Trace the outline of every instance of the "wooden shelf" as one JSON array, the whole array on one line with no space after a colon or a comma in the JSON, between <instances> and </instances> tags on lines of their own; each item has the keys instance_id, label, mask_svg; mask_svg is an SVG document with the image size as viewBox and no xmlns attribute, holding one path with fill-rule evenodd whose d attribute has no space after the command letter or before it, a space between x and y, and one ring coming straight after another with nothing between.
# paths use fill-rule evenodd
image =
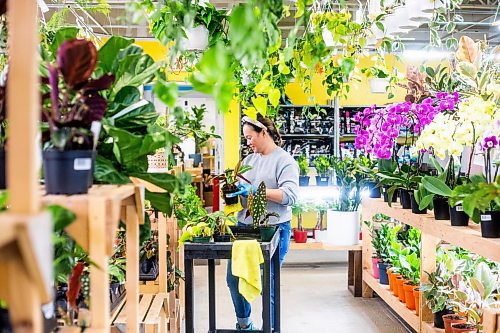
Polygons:
<instances>
[{"instance_id":1,"label":"wooden shelf","mask_svg":"<svg viewBox=\"0 0 500 333\"><path fill-rule=\"evenodd\" d=\"M381 285L378 280L373 277L369 271L365 269L363 272L363 281L381 298L393 309L397 312L398 315L416 331L419 332L419 318L414 310L409 310L404 303L400 302L399 299L392 294L389 289L389 286Z\"/></svg>"},{"instance_id":2,"label":"wooden shelf","mask_svg":"<svg viewBox=\"0 0 500 333\"><path fill-rule=\"evenodd\" d=\"M361 250L362 248L361 244L350 246L337 246L331 245L321 242L317 242L311 239L307 239L309 240L305 243L297 243L291 240L289 250L319 250L338 251Z\"/></svg>"},{"instance_id":3,"label":"wooden shelf","mask_svg":"<svg viewBox=\"0 0 500 333\"><path fill-rule=\"evenodd\" d=\"M424 333L445 333L445 330L443 329L435 328L433 323L423 322L422 323L422 328L421 332Z\"/></svg>"},{"instance_id":4,"label":"wooden shelf","mask_svg":"<svg viewBox=\"0 0 500 333\"><path fill-rule=\"evenodd\" d=\"M395 203L390 207L380 199L367 199L367 204L363 206L363 211L364 219L370 219L375 213L382 213L421 230L422 232L447 242L461 247L488 258L495 261L500 261L500 239L482 238L479 226L473 223L468 227L455 227L451 225L449 220L435 220L432 214L427 214L417 215L412 213L410 209L402 209L400 205Z\"/></svg>"}]
</instances>

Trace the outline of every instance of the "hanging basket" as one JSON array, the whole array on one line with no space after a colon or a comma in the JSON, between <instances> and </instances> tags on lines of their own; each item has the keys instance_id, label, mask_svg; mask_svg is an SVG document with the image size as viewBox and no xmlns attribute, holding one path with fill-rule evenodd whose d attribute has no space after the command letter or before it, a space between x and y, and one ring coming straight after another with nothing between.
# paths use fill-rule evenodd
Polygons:
<instances>
[{"instance_id":1,"label":"hanging basket","mask_svg":"<svg viewBox=\"0 0 500 333\"><path fill-rule=\"evenodd\" d=\"M203 25L199 25L192 28L186 29L187 38L183 38L180 43L181 50L205 50L208 46L208 37L209 33L207 28Z\"/></svg>"},{"instance_id":2,"label":"hanging basket","mask_svg":"<svg viewBox=\"0 0 500 333\"><path fill-rule=\"evenodd\" d=\"M370 78L369 81L370 89L371 93L382 94L382 93L386 93L386 89L389 85L389 79L387 78Z\"/></svg>"}]
</instances>

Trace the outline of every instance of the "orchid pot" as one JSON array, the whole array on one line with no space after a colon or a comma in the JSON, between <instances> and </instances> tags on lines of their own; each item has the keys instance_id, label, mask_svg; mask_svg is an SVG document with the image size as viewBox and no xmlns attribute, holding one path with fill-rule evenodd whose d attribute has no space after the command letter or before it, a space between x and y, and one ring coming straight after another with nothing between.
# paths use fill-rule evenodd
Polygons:
<instances>
[{"instance_id":1,"label":"orchid pot","mask_svg":"<svg viewBox=\"0 0 500 333\"><path fill-rule=\"evenodd\" d=\"M464 213L463 206L459 204L453 207L449 206L449 211L451 223L452 226L468 226L469 218L469 217L465 212Z\"/></svg>"},{"instance_id":2,"label":"orchid pot","mask_svg":"<svg viewBox=\"0 0 500 333\"><path fill-rule=\"evenodd\" d=\"M500 238L500 211L488 211L480 213L480 221L481 231L482 237L487 238Z\"/></svg>"},{"instance_id":3,"label":"orchid pot","mask_svg":"<svg viewBox=\"0 0 500 333\"><path fill-rule=\"evenodd\" d=\"M434 216L436 220L449 220L450 218L450 212L448 201L448 199L443 197L435 196L434 195L433 202L433 206Z\"/></svg>"}]
</instances>

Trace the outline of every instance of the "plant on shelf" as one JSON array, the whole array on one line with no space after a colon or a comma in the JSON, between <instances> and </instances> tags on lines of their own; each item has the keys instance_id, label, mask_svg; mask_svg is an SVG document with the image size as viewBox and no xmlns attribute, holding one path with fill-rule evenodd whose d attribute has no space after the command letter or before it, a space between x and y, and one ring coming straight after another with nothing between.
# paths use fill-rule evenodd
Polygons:
<instances>
[{"instance_id":1,"label":"plant on shelf","mask_svg":"<svg viewBox=\"0 0 500 333\"><path fill-rule=\"evenodd\" d=\"M47 194L64 194L87 193L92 177L92 166L96 144L99 133L92 133L92 123L99 123L103 118L107 105L107 101L100 92L110 87L114 80L114 76L105 74L96 79L91 79L97 65L98 55L96 48L90 41L74 39L63 42L57 52L57 64L48 64L48 85L42 88L46 93L42 101L43 121L47 123L50 135L44 135L43 141L44 147L43 157Z\"/></svg>"},{"instance_id":2,"label":"plant on shelf","mask_svg":"<svg viewBox=\"0 0 500 333\"><path fill-rule=\"evenodd\" d=\"M251 192L249 193L247 205L247 215L252 217L252 221L254 228L259 228L261 235L262 241L270 241L274 234L276 229L275 226L270 226L269 221L271 217L278 219L279 215L274 212L269 213L267 209L266 186L263 180L259 185L255 193L255 195Z\"/></svg>"},{"instance_id":3,"label":"plant on shelf","mask_svg":"<svg viewBox=\"0 0 500 333\"><path fill-rule=\"evenodd\" d=\"M221 187L222 193L226 204L236 204L238 201L238 197L228 197L228 194L234 193L238 191L238 188L236 182L240 180L246 181L248 184L252 184L242 175L247 171L251 170L251 166L247 165L242 165L240 160L234 169L226 169L222 174L214 176L211 180L218 180Z\"/></svg>"},{"instance_id":4,"label":"plant on shelf","mask_svg":"<svg viewBox=\"0 0 500 333\"><path fill-rule=\"evenodd\" d=\"M366 174L360 166L365 162L364 157L354 158L347 157L343 159L336 157L331 157L331 165L335 173L337 181L337 185L339 186L339 197L336 209L343 212L357 211L361 202L361 193L368 178Z\"/></svg>"},{"instance_id":5,"label":"plant on shelf","mask_svg":"<svg viewBox=\"0 0 500 333\"><path fill-rule=\"evenodd\" d=\"M173 209L173 213L177 220L177 224L181 230L187 223L191 221L196 220L200 217L206 215L206 212L202 205L201 199L199 197L196 193L196 188L189 184L186 188L185 193L174 196Z\"/></svg>"},{"instance_id":6,"label":"plant on shelf","mask_svg":"<svg viewBox=\"0 0 500 333\"><path fill-rule=\"evenodd\" d=\"M324 220L325 215L330 206L331 205L326 202L321 200L322 201L315 202L317 203L313 205L313 207L317 212L317 220L316 225L314 229L317 230L323 230Z\"/></svg>"},{"instance_id":7,"label":"plant on shelf","mask_svg":"<svg viewBox=\"0 0 500 333\"><path fill-rule=\"evenodd\" d=\"M331 168L331 164L329 159L325 156L321 155L316 158L313 162L314 165L316 169L318 175L316 177L316 182L318 186L327 186L329 181L330 176L329 176Z\"/></svg>"},{"instance_id":8,"label":"plant on shelf","mask_svg":"<svg viewBox=\"0 0 500 333\"><path fill-rule=\"evenodd\" d=\"M309 179L310 177L308 176L309 170L309 163L307 158L305 154L301 154L298 158L297 163L298 161L299 171L300 171L299 178L299 185L302 186L308 186L309 184Z\"/></svg>"},{"instance_id":9,"label":"plant on shelf","mask_svg":"<svg viewBox=\"0 0 500 333\"><path fill-rule=\"evenodd\" d=\"M199 243L205 243L209 242L212 237L214 233L214 225L210 225L209 223L205 222L198 221L194 221L187 224L186 223L185 230L179 239L179 249L183 243L189 241Z\"/></svg>"},{"instance_id":10,"label":"plant on shelf","mask_svg":"<svg viewBox=\"0 0 500 333\"><path fill-rule=\"evenodd\" d=\"M294 234L294 239L296 243L303 243L307 242L307 230L304 230L303 225L303 213L308 212L311 208L311 207L308 203L300 201L297 201L292 207L292 214L297 217L297 226L298 227L293 230Z\"/></svg>"},{"instance_id":11,"label":"plant on shelf","mask_svg":"<svg viewBox=\"0 0 500 333\"><path fill-rule=\"evenodd\" d=\"M212 213L206 215L203 220L207 223L214 226L214 241L219 242L229 242L233 236L232 229L229 227L237 225L237 219L233 216L229 216L225 215L223 211L220 211Z\"/></svg>"}]
</instances>

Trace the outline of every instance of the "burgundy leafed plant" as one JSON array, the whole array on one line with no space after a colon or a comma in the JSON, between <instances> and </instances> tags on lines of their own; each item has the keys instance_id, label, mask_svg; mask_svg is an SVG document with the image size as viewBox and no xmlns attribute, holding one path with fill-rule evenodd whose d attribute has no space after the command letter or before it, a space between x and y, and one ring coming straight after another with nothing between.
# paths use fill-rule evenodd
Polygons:
<instances>
[{"instance_id":1,"label":"burgundy leafed plant","mask_svg":"<svg viewBox=\"0 0 500 333\"><path fill-rule=\"evenodd\" d=\"M98 92L109 88L114 80L114 76L106 74L97 79L90 79L96 67L98 55L95 46L89 41L78 39L74 39L64 42L58 49L56 65L49 65L50 103L50 108L43 108L43 119L48 122L51 138L51 142L54 147L61 150L73 150L92 149L93 145L92 134L90 130L93 121L100 121L106 112L107 102Z\"/></svg>"},{"instance_id":2,"label":"burgundy leafed plant","mask_svg":"<svg viewBox=\"0 0 500 333\"><path fill-rule=\"evenodd\" d=\"M74 310L77 310L77 300L80 292L81 286L81 278L85 265L83 262L78 262L73 269L71 275L69 279L68 288L66 295L69 306Z\"/></svg>"}]
</instances>

